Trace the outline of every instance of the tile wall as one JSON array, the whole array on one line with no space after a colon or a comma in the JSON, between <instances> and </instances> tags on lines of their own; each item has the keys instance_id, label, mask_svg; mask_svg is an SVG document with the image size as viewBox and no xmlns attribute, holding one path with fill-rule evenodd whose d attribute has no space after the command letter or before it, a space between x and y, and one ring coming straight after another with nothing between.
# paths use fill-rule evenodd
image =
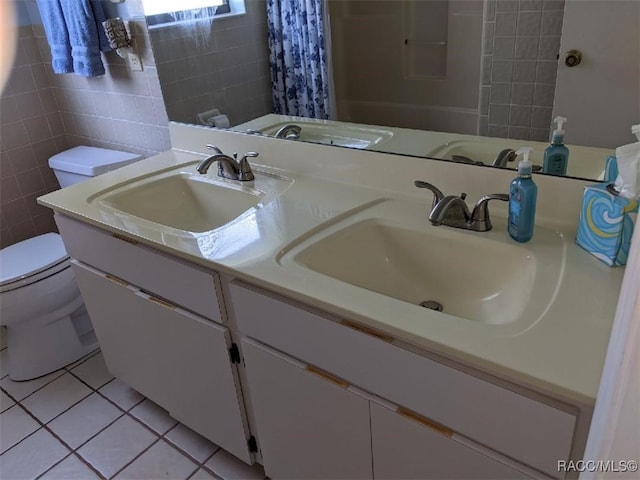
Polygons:
<instances>
[{"instance_id":1,"label":"tile wall","mask_svg":"<svg viewBox=\"0 0 640 480\"><path fill-rule=\"evenodd\" d=\"M85 78L73 74L54 75L49 64L50 54L43 28L37 17L25 22L19 28L19 44L16 58L8 84L0 97L0 249L36 235L56 230L51 210L37 205L35 198L60 187L53 173L48 167L48 157L76 145L87 145L118 149L150 156L170 148L167 119L154 60L139 0L131 0L125 4L128 11L123 13L133 20L131 28L136 46L141 54L144 67L143 72L132 72L126 68L124 61L113 52L102 55L107 72L103 77ZM27 4L34 12L35 0L20 0L22 11Z\"/></svg>"},{"instance_id":2,"label":"tile wall","mask_svg":"<svg viewBox=\"0 0 640 480\"><path fill-rule=\"evenodd\" d=\"M104 76L88 78L76 75L55 75L48 66L50 54L42 25L34 25L34 29L45 63L54 95L70 145L89 145L124 150L149 156L169 149L168 121L153 55L150 47L144 18L130 20L130 28L136 50L140 53L144 71L131 71L123 60L114 51L103 54L106 72Z\"/></svg>"},{"instance_id":3,"label":"tile wall","mask_svg":"<svg viewBox=\"0 0 640 480\"><path fill-rule=\"evenodd\" d=\"M245 1L246 15L217 19L212 23L208 21L194 22L172 26L161 26L151 29L150 33L169 118L173 120L188 123L198 123L197 114L215 108L228 117L232 127L273 111L267 44L266 7L263 0Z\"/></svg>"},{"instance_id":4,"label":"tile wall","mask_svg":"<svg viewBox=\"0 0 640 480\"><path fill-rule=\"evenodd\" d=\"M549 140L552 117L557 67L557 56L559 52L564 10L564 0L486 0L480 104L479 134L524 140L545 141Z\"/></svg>"},{"instance_id":5,"label":"tile wall","mask_svg":"<svg viewBox=\"0 0 640 480\"><path fill-rule=\"evenodd\" d=\"M68 147L68 141L47 72L39 51L37 39L30 26L21 26L19 30L18 50L10 79L0 99L0 248L36 235L55 230L51 209L37 205L35 198L60 187L53 173L48 167L48 157Z\"/></svg>"}]
</instances>

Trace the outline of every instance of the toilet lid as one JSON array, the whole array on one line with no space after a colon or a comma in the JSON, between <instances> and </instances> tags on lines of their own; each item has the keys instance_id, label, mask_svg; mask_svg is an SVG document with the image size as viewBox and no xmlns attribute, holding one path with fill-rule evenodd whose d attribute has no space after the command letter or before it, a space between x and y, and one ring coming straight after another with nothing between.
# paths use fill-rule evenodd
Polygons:
<instances>
[{"instance_id":1,"label":"toilet lid","mask_svg":"<svg viewBox=\"0 0 640 480\"><path fill-rule=\"evenodd\" d=\"M46 233L20 242L0 250L0 287L19 281L24 280L46 270L59 265L65 269L68 256L60 235L56 233ZM22 281L22 285L32 282Z\"/></svg>"}]
</instances>

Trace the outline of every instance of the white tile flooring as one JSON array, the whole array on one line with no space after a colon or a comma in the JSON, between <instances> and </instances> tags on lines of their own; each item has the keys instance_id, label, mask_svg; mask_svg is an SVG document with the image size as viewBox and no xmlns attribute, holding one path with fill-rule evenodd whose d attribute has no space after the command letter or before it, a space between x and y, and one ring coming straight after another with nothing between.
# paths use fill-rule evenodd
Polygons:
<instances>
[{"instance_id":1,"label":"white tile flooring","mask_svg":"<svg viewBox=\"0 0 640 480\"><path fill-rule=\"evenodd\" d=\"M137 480L182 479L204 480L208 479L261 480L266 477L260 465L248 466L209 441L173 419L161 408L108 373L101 352L96 352L65 368L44 377L29 382L12 382L6 372L7 348L2 342L0 353L0 476L3 480L36 479L50 480L133 479Z\"/></svg>"}]
</instances>

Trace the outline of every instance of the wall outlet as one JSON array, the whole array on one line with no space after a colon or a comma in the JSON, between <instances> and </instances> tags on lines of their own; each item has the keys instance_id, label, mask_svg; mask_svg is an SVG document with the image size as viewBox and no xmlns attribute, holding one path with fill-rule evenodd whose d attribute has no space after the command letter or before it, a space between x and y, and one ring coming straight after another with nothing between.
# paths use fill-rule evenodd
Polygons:
<instances>
[{"instance_id":1,"label":"wall outlet","mask_svg":"<svg viewBox=\"0 0 640 480\"><path fill-rule=\"evenodd\" d=\"M133 50L128 53L127 60L128 66L131 71L143 71L143 66L139 55Z\"/></svg>"}]
</instances>

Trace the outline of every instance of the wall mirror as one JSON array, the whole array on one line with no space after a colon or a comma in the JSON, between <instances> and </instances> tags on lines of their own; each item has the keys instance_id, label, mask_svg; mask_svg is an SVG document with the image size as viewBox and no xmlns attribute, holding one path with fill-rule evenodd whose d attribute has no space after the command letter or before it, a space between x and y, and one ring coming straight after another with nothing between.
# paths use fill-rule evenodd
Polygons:
<instances>
[{"instance_id":1,"label":"wall mirror","mask_svg":"<svg viewBox=\"0 0 640 480\"><path fill-rule=\"evenodd\" d=\"M639 36L640 2L618 0L344 0L314 0L320 6L305 30L295 33L306 38L322 31L327 62L326 92L315 95L325 96L330 121L317 120L302 124L302 134L280 131L281 136L292 139L486 165L493 163L503 149L534 144L534 164L540 163L556 114L568 117L565 141L571 147L567 176L596 179L602 174L606 157L617 146L635 141L629 127L640 122L640 41ZM274 20L266 5L314 3L289 0L207 0L212 4L228 5L202 19L202 7L191 17L187 11L148 26L169 119L186 123L203 124L255 134L275 135L284 126L303 122L302 117L322 117L322 108L288 116L276 116L272 91L268 22L287 21L289 14L280 12ZM287 101L306 103L297 97L303 89L285 86ZM286 39L277 56L285 56L298 49ZM569 55L571 49L582 54L578 65ZM603 148L595 153L583 151L582 146ZM309 64L308 57L299 56L299 62ZM172 8L179 9L182 2L173 1ZM476 135L489 137L478 143Z\"/></svg>"}]
</instances>

